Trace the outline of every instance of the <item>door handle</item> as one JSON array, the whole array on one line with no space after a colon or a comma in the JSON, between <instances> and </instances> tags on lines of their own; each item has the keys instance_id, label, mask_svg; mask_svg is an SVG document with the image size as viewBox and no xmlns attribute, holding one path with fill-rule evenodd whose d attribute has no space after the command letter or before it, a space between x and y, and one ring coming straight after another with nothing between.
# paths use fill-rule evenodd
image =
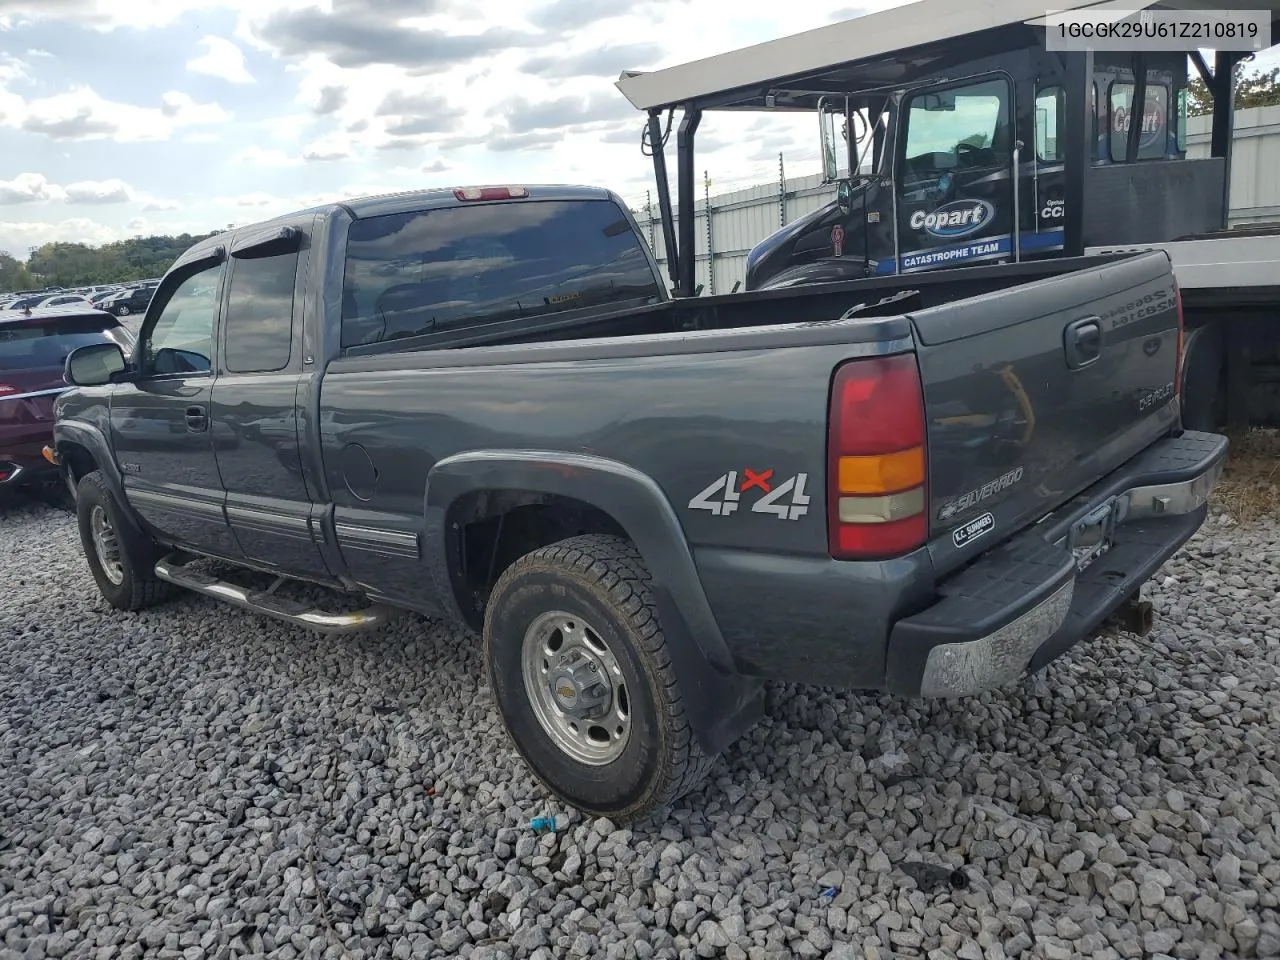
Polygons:
<instances>
[{"instance_id":1,"label":"door handle","mask_svg":"<svg viewBox=\"0 0 1280 960\"><path fill-rule=\"evenodd\" d=\"M187 408L185 414L186 425L189 431L194 432L201 432L207 429L208 421L206 410L204 406L200 405L194 405Z\"/></svg>"},{"instance_id":2,"label":"door handle","mask_svg":"<svg viewBox=\"0 0 1280 960\"><path fill-rule=\"evenodd\" d=\"M1102 349L1102 339L1101 320L1096 317L1085 317L1072 322L1064 329L1064 349L1067 366L1071 369L1079 369L1093 363L1100 357Z\"/></svg>"}]
</instances>

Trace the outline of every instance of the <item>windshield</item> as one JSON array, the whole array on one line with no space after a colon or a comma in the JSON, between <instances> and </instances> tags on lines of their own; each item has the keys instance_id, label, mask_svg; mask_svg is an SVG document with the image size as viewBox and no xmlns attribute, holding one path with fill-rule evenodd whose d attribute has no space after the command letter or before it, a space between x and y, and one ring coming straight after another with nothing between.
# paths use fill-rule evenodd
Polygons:
<instances>
[{"instance_id":1,"label":"windshield","mask_svg":"<svg viewBox=\"0 0 1280 960\"><path fill-rule=\"evenodd\" d=\"M15 370L62 366L71 351L81 346L106 342L115 342L126 352L131 348L130 337L126 331L108 318L96 318L70 317L36 323L0 324L0 370Z\"/></svg>"}]
</instances>

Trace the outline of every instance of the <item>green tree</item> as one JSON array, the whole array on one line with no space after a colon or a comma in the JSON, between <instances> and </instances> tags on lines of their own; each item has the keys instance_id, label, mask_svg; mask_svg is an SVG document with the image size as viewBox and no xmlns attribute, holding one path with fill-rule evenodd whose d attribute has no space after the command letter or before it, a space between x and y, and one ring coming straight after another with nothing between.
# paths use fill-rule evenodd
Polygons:
<instances>
[{"instance_id":1,"label":"green tree","mask_svg":"<svg viewBox=\"0 0 1280 960\"><path fill-rule=\"evenodd\" d=\"M16 291L29 289L34 286L34 282L26 266L15 258L7 251L0 251L0 291Z\"/></svg>"},{"instance_id":2,"label":"green tree","mask_svg":"<svg viewBox=\"0 0 1280 960\"><path fill-rule=\"evenodd\" d=\"M1256 69L1248 73L1245 72L1246 62L1236 64L1233 72L1234 88L1234 105L1236 109L1280 105L1280 67L1264 71ZM1197 71L1188 82L1188 112L1191 117L1211 113L1213 105L1213 96Z\"/></svg>"},{"instance_id":3,"label":"green tree","mask_svg":"<svg viewBox=\"0 0 1280 960\"><path fill-rule=\"evenodd\" d=\"M158 236L143 237L92 247L85 244L60 242L42 245L32 255L26 267L37 284L70 287L126 282L162 276L178 256L195 243L213 234L198 235Z\"/></svg>"}]
</instances>

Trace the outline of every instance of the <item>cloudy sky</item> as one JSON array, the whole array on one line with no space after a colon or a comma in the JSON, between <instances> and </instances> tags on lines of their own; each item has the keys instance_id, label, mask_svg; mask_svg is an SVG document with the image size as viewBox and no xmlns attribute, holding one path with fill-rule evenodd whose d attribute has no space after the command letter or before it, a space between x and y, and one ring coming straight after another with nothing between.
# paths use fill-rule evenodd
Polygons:
<instances>
[{"instance_id":1,"label":"cloudy sky","mask_svg":"<svg viewBox=\"0 0 1280 960\"><path fill-rule=\"evenodd\" d=\"M24 258L30 247L51 240L98 242L146 233L211 230L330 199L398 189L484 182L583 182L603 184L642 202L651 171L638 146L643 118L612 84L621 70L663 67L857 15L846 0L782 4L767 0L735 0L732 18L713 0L509 0L484 6L448 0L0 0L0 248ZM789 173L815 170L812 119L744 133L752 119L711 117L699 133L699 163L721 190L776 176L778 151L787 151ZM894 0L869 0L867 9L898 5Z\"/></svg>"},{"instance_id":2,"label":"cloudy sky","mask_svg":"<svg viewBox=\"0 0 1280 960\"><path fill-rule=\"evenodd\" d=\"M329 200L400 189L491 182L576 182L606 185L641 204L652 173L638 146L643 120L613 84L622 69L651 69L687 61L900 4L904 0L663 0L508 0L482 5L452 0L0 0L0 248L23 258L31 247L50 240L99 242L146 233L203 232ZM780 150L790 175L817 172L813 118L788 120L708 115L699 132L698 172L708 171L714 193L775 178Z\"/></svg>"}]
</instances>

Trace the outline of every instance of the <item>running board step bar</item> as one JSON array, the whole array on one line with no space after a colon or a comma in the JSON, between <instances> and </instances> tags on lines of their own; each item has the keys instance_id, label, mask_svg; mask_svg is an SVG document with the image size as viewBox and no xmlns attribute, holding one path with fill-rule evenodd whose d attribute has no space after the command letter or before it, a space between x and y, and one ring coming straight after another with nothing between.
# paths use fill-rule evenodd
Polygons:
<instances>
[{"instance_id":1,"label":"running board step bar","mask_svg":"<svg viewBox=\"0 0 1280 960\"><path fill-rule=\"evenodd\" d=\"M266 615L311 630L329 634L343 634L369 631L385 625L397 616L399 611L385 605L375 604L360 610L334 613L315 608L305 603L277 596L275 592L287 579L279 577L269 589L255 591L186 567L194 559L175 552L157 562L154 569L157 578L175 585L256 613Z\"/></svg>"}]
</instances>

